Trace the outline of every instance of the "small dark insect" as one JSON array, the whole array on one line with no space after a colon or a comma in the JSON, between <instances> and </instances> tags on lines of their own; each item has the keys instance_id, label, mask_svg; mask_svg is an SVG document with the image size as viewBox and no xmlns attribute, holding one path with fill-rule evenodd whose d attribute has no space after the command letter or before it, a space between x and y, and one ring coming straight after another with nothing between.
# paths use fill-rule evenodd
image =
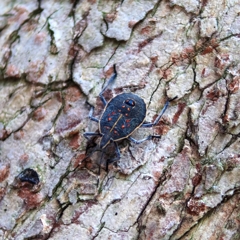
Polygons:
<instances>
[{"instance_id":1,"label":"small dark insect","mask_svg":"<svg viewBox=\"0 0 240 240\"><path fill-rule=\"evenodd\" d=\"M18 175L18 179L22 182L28 182L32 184L38 184L39 182L39 177L36 171L32 169L28 168L24 170Z\"/></svg>"},{"instance_id":2,"label":"small dark insect","mask_svg":"<svg viewBox=\"0 0 240 240\"><path fill-rule=\"evenodd\" d=\"M170 101L172 101L178 97L168 100L165 104L163 108L156 119L153 123L148 123L144 122L145 120L147 109L146 104L142 98L132 93L123 93L113 97L108 103L103 95L104 92L108 87L115 79L117 75L116 69L114 64L114 73L100 93L99 96L105 107L100 119L93 117L94 106L92 106L89 114L89 118L99 124L99 133L91 132L87 132L83 134L87 139L91 136L100 136L101 138L99 146L100 150L104 150L110 143L114 143L116 150L116 157L112 159L107 160L107 165L120 159L120 152L118 146L116 142L123 139L127 138L134 143L139 144L147 140L155 138L159 138L162 136L156 135L150 135L147 137L140 140L137 140L132 137L131 138L131 134L140 127L148 128L157 125L168 106Z\"/></svg>"}]
</instances>

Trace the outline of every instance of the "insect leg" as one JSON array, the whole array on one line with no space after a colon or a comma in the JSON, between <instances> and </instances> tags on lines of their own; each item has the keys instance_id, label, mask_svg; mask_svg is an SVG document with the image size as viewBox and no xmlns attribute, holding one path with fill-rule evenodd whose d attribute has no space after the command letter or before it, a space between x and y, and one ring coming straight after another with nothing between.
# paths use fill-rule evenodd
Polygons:
<instances>
[{"instance_id":1,"label":"insect leg","mask_svg":"<svg viewBox=\"0 0 240 240\"><path fill-rule=\"evenodd\" d=\"M99 133L91 132L87 132L83 134L86 139L89 139L90 136L103 136Z\"/></svg>"},{"instance_id":2,"label":"insect leg","mask_svg":"<svg viewBox=\"0 0 240 240\"><path fill-rule=\"evenodd\" d=\"M106 170L108 173L108 168L109 164L110 164L119 160L120 158L120 151L118 146L116 142L113 141L114 145L115 145L116 153L117 156L112 159L108 159L106 165Z\"/></svg>"},{"instance_id":3,"label":"insect leg","mask_svg":"<svg viewBox=\"0 0 240 240\"><path fill-rule=\"evenodd\" d=\"M99 122L99 119L98 119L94 117L93 116L94 107L92 105L89 113L89 116L90 120L97 122Z\"/></svg>"},{"instance_id":4,"label":"insect leg","mask_svg":"<svg viewBox=\"0 0 240 240\"><path fill-rule=\"evenodd\" d=\"M89 115L88 116L90 120L97 122L99 122L99 119L98 119L94 117L93 118L94 106L88 102L86 102L91 108L90 107Z\"/></svg>"},{"instance_id":5,"label":"insect leg","mask_svg":"<svg viewBox=\"0 0 240 240\"><path fill-rule=\"evenodd\" d=\"M99 96L102 101L104 105L104 107L107 103L107 102L103 95L102 95L109 86L109 85L113 83L116 78L117 74L116 69L116 65L114 64L113 66L114 72L110 79L107 81L107 83L100 93Z\"/></svg>"},{"instance_id":6,"label":"insect leg","mask_svg":"<svg viewBox=\"0 0 240 240\"><path fill-rule=\"evenodd\" d=\"M160 113L154 122L155 123L144 123L140 126L143 127L152 127L156 125L157 125L161 118L163 114L164 114L168 107L169 103L170 102L176 99L177 97L177 96L172 99L167 100L167 101L164 106Z\"/></svg>"},{"instance_id":7,"label":"insect leg","mask_svg":"<svg viewBox=\"0 0 240 240\"><path fill-rule=\"evenodd\" d=\"M154 138L161 138L161 136L159 135L149 135L149 136L140 140L137 140L131 137L128 137L129 140L136 144L139 144L147 140L150 140Z\"/></svg>"}]
</instances>

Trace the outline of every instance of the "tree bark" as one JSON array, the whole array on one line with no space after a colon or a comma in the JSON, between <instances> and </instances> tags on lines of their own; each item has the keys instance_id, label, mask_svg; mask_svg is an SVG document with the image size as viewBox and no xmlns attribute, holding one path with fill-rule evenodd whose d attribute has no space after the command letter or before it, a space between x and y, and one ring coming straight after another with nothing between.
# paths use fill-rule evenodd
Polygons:
<instances>
[{"instance_id":1,"label":"tree bark","mask_svg":"<svg viewBox=\"0 0 240 240\"><path fill-rule=\"evenodd\" d=\"M159 1L155 0L95 1L51 1L9 0L0 2L1 15L0 30L0 66L1 72L0 97L0 239L168 239L175 240L240 239L240 154L240 67L239 57L240 41L240 1L209 1L183 0ZM98 95L114 72L115 64L118 77L103 94L107 101L123 92L132 92L145 100L147 107L146 122L154 122L167 100L176 97L169 105L159 123L152 128L138 128L131 136L138 140L151 135L161 135L161 139L156 138L135 145L126 138L118 142L121 156L119 161L110 163L116 156L116 147L112 142L104 150L99 149L99 137L92 137L89 141L82 136L86 132L99 132L98 123L88 120L90 105L95 106L93 117L100 119L105 107Z\"/></svg>"}]
</instances>

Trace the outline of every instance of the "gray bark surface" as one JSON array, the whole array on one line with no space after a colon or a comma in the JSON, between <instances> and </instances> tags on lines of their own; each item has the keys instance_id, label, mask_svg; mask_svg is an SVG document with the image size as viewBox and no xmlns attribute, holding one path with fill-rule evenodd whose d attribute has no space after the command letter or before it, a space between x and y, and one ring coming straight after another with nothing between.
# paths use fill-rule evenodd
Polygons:
<instances>
[{"instance_id":1,"label":"gray bark surface","mask_svg":"<svg viewBox=\"0 0 240 240\"><path fill-rule=\"evenodd\" d=\"M240 240L240 98L240 4L238 0L217 1L177 0L168 1L142 0L109 1L105 0L57 1L8 0L0 2L0 202L0 239L18 240L29 239L99 239L196 240ZM107 160L115 157L114 144L109 145L103 153L94 150L99 142L99 138L93 138L88 141L82 136L86 132L98 131L98 123L89 120L89 103L95 107L94 117L100 118L104 107L98 95L112 74L115 63L117 71L117 79L104 94L107 101L121 92L132 92L144 99L147 105L146 122L154 122L167 100L176 96L157 125L152 128L140 128L131 136L140 140L149 135L161 135L161 139L154 139L138 144L125 140L118 142L122 158L105 169ZM33 183L24 181L19 174L29 168L37 172L40 181Z\"/></svg>"}]
</instances>

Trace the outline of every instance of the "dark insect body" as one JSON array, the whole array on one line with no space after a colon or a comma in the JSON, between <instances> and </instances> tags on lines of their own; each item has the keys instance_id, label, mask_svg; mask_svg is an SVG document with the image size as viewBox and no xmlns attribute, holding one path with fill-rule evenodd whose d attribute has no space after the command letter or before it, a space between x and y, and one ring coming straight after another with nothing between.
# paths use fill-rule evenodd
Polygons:
<instances>
[{"instance_id":1,"label":"dark insect body","mask_svg":"<svg viewBox=\"0 0 240 240\"><path fill-rule=\"evenodd\" d=\"M39 177L36 171L32 169L28 168L24 170L18 175L18 179L22 182L27 182L33 184L38 184L39 182Z\"/></svg>"},{"instance_id":2,"label":"dark insect body","mask_svg":"<svg viewBox=\"0 0 240 240\"><path fill-rule=\"evenodd\" d=\"M100 148L103 149L108 144L112 141L117 141L126 138L132 134L139 126L141 126L144 121L146 114L146 105L143 99L136 95L131 93L122 93L111 99L104 109L103 113L99 122L99 127L100 133L102 137L100 144Z\"/></svg>"},{"instance_id":3,"label":"dark insect body","mask_svg":"<svg viewBox=\"0 0 240 240\"><path fill-rule=\"evenodd\" d=\"M145 101L140 97L132 93L123 93L113 97L108 103L105 99L103 95L104 92L107 88L115 79L117 75L116 70L114 64L114 73L105 86L99 95L105 107L100 120L94 117L93 116L93 111L94 109L92 105L89 115L89 118L93 121L98 122L99 126L99 133L89 132L84 133L84 135L87 139L91 136L100 136L101 138L99 148L101 150L105 149L108 144L113 143L115 144L116 152L116 157L107 161L107 165L112 162L116 161L120 159L120 152L118 146L116 142L123 139L127 138L131 141L137 144L141 143L147 140L154 138L159 138L162 136L156 135L150 135L144 139L138 140L131 137L131 135L134 131L140 127L152 127L158 124L161 117L167 109L169 102L177 98L177 97L167 101L164 106L154 123L144 123L145 119L147 110Z\"/></svg>"}]
</instances>

